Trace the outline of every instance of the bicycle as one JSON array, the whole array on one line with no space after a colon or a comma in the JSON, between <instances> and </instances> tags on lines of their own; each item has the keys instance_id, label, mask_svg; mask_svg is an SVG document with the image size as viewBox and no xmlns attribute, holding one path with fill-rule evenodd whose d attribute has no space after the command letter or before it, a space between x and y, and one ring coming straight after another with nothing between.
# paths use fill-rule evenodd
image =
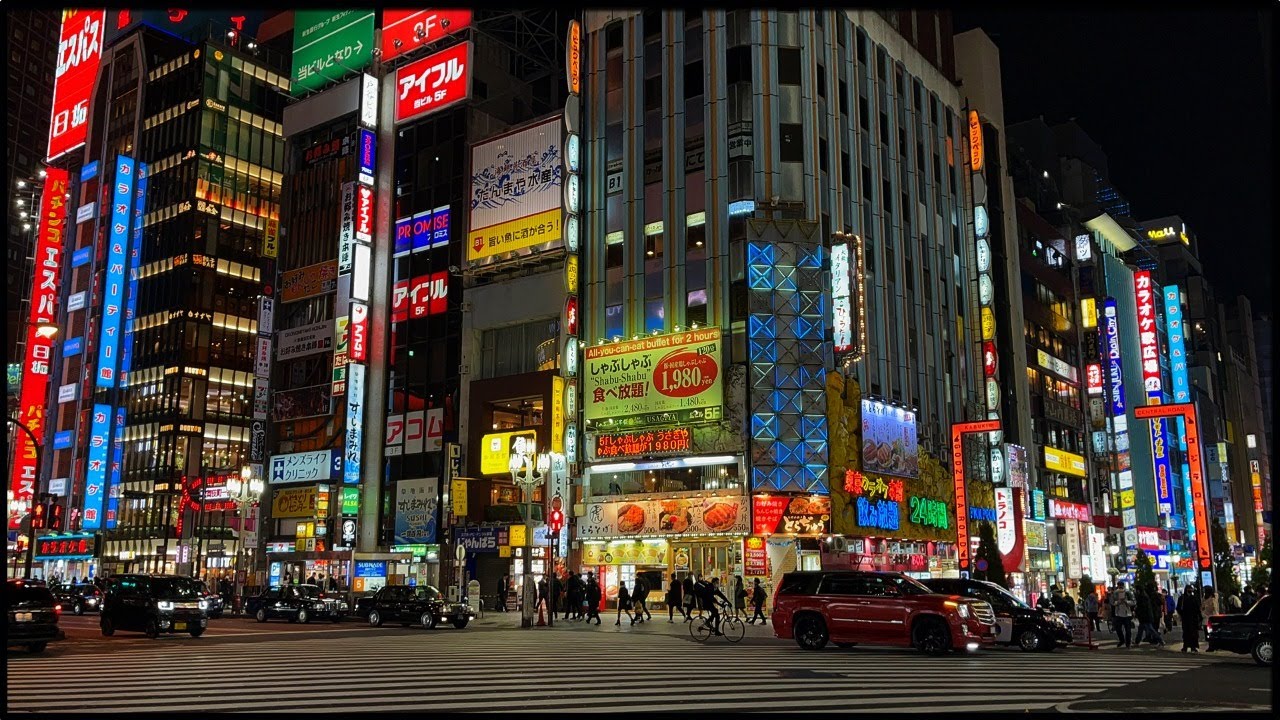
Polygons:
<instances>
[{"instance_id":1,"label":"bicycle","mask_svg":"<svg viewBox=\"0 0 1280 720\"><path fill-rule=\"evenodd\" d=\"M720 616L719 630L728 642L735 644L742 640L745 635L745 623L734 614L728 603L721 602L717 604L721 611ZM701 615L690 623L690 632L692 637L699 642L704 642L717 632L717 628L711 621L710 613Z\"/></svg>"}]
</instances>

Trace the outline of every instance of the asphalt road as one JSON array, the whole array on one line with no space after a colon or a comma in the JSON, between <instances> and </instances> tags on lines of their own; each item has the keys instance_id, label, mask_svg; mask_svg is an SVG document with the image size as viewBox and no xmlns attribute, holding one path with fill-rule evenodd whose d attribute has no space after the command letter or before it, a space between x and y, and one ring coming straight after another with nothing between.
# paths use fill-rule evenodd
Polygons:
<instances>
[{"instance_id":1,"label":"asphalt road","mask_svg":"<svg viewBox=\"0 0 1280 720\"><path fill-rule=\"evenodd\" d=\"M611 616L600 627L558 621L554 628L519 629L517 615L489 615L464 630L390 626L371 628L358 620L298 624L227 618L213 620L203 638L178 635L149 640L139 633L119 631L110 639L99 634L96 615L62 618L66 638L35 657L11 650L7 658L7 711L69 713L139 711L323 711L542 710L627 712L699 709L713 711L982 711L1136 712L1216 710L1267 712L1271 704L1270 672L1243 656L1203 653L1197 656L1147 648L1130 650L1069 648L1050 653L1024 653L1012 648L992 648L971 654L930 657L906 649L861 647L810 653L770 636L769 628L749 627L747 639L735 646L715 637L705 645L693 641L682 623L615 624Z\"/></svg>"}]
</instances>

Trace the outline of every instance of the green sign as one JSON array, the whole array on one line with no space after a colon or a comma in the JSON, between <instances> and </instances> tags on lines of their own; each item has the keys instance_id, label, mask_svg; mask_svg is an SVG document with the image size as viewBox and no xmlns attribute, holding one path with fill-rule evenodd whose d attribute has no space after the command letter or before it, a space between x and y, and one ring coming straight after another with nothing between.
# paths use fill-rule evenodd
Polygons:
<instances>
[{"instance_id":1,"label":"green sign","mask_svg":"<svg viewBox=\"0 0 1280 720\"><path fill-rule=\"evenodd\" d=\"M372 58L375 26L373 10L295 10L295 34L293 56L292 91L296 96L320 88L366 66Z\"/></svg>"},{"instance_id":2,"label":"green sign","mask_svg":"<svg viewBox=\"0 0 1280 720\"><path fill-rule=\"evenodd\" d=\"M359 510L359 489L356 487L348 487L344 486L342 489L341 508L341 514L346 515L357 515Z\"/></svg>"},{"instance_id":3,"label":"green sign","mask_svg":"<svg viewBox=\"0 0 1280 720\"><path fill-rule=\"evenodd\" d=\"M21 381L21 363L9 363L7 366L7 390L9 394L17 394Z\"/></svg>"}]
</instances>

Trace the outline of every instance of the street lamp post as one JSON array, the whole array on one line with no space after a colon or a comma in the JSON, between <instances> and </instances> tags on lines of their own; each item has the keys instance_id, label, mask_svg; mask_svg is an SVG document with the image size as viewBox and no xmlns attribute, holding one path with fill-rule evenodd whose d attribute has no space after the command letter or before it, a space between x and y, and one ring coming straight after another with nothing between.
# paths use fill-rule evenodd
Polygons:
<instances>
[{"instance_id":1,"label":"street lamp post","mask_svg":"<svg viewBox=\"0 0 1280 720\"><path fill-rule=\"evenodd\" d=\"M509 466L513 482L521 487L524 499L526 527L524 549L524 579L522 589L522 627L533 627L533 606L536 602L532 568L532 532L533 528L532 509L532 498L533 490L544 482L550 466L549 456L545 453L540 454L524 445L521 438L516 440L517 444L510 457Z\"/></svg>"},{"instance_id":2,"label":"street lamp post","mask_svg":"<svg viewBox=\"0 0 1280 720\"><path fill-rule=\"evenodd\" d=\"M246 529L248 503L256 501L263 494L264 486L262 479L253 477L252 469L247 465L241 468L239 477L234 476L228 479L227 486L229 495L235 499L241 512L240 521L240 533L236 544L235 591L234 596L239 599L243 587L242 578L241 555L244 550L243 540ZM248 571L244 570L246 577ZM256 532L256 527L252 529Z\"/></svg>"}]
</instances>

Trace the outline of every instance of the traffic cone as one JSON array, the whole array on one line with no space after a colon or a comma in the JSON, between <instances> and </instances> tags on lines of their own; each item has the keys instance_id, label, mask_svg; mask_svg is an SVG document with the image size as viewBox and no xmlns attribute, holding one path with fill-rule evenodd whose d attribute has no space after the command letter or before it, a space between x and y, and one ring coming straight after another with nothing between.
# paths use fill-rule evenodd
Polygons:
<instances>
[{"instance_id":1,"label":"traffic cone","mask_svg":"<svg viewBox=\"0 0 1280 720\"><path fill-rule=\"evenodd\" d=\"M538 608L538 615L536 625L538 627L543 627L547 625L544 615L544 605L539 603Z\"/></svg>"}]
</instances>

